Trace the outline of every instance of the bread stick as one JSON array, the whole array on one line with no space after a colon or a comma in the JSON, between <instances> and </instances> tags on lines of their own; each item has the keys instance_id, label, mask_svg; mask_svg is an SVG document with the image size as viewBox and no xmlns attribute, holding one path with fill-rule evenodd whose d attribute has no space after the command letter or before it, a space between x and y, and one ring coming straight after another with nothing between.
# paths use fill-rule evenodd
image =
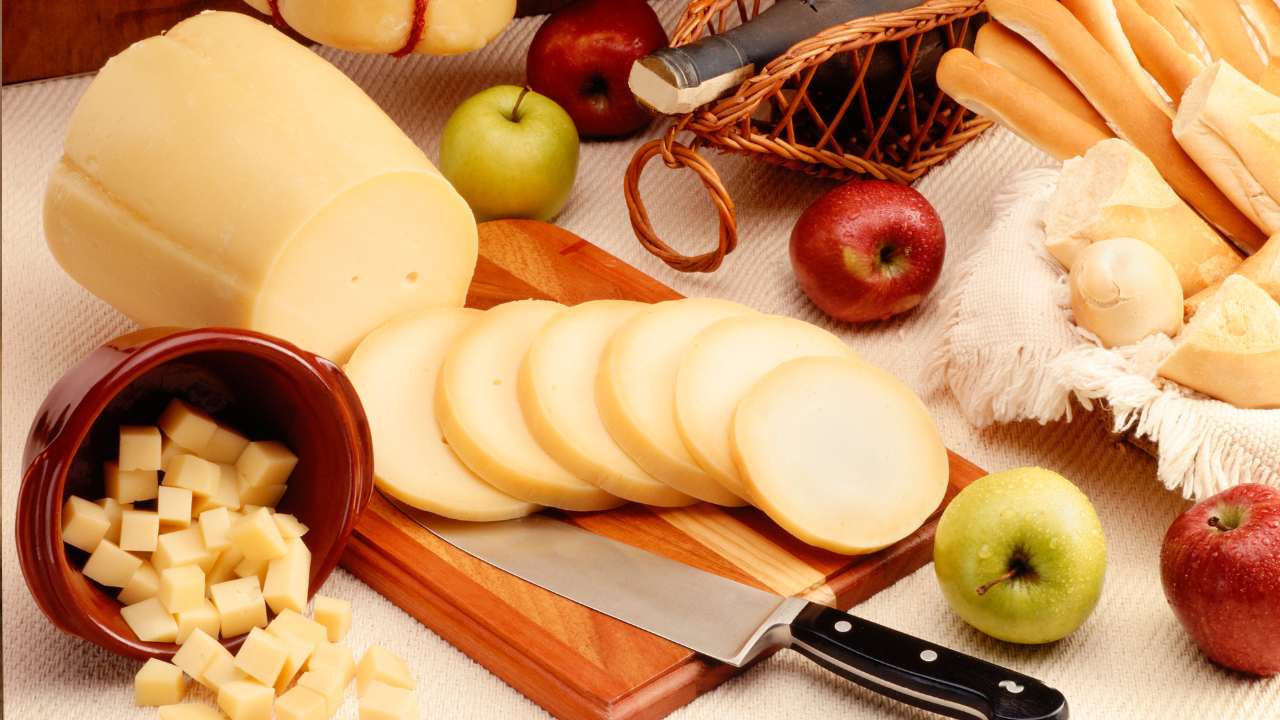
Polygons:
<instances>
[{"instance_id":1,"label":"bread stick","mask_svg":"<svg viewBox=\"0 0 1280 720\"><path fill-rule=\"evenodd\" d=\"M1110 136L1068 111L1040 89L1000 67L983 61L968 50L955 48L942 55L937 71L937 80L940 88L963 106L979 114L999 122L1027 141L1060 161L1083 154L1096 143Z\"/></svg>"},{"instance_id":2,"label":"bread stick","mask_svg":"<svg viewBox=\"0 0 1280 720\"><path fill-rule=\"evenodd\" d=\"M1029 43L1020 36L994 21L989 21L980 28L976 36L973 52L982 61L998 66L1041 90L1065 109L1096 128L1108 137L1114 135L1105 120L1071 82L1054 65Z\"/></svg>"},{"instance_id":3,"label":"bread stick","mask_svg":"<svg viewBox=\"0 0 1280 720\"><path fill-rule=\"evenodd\" d=\"M1137 0L1138 5L1164 28L1183 50L1203 62L1207 60L1186 19L1177 8L1173 0Z\"/></svg>"},{"instance_id":4,"label":"bread stick","mask_svg":"<svg viewBox=\"0 0 1280 720\"><path fill-rule=\"evenodd\" d=\"M1116 9L1110 0L1061 0L1061 2L1116 61L1141 92L1168 117L1173 118L1173 107L1160 93L1150 75L1145 72L1118 21Z\"/></svg>"},{"instance_id":5,"label":"bread stick","mask_svg":"<svg viewBox=\"0 0 1280 720\"><path fill-rule=\"evenodd\" d=\"M1115 0L1115 6L1120 23L1142 65L1157 81L1177 106L1182 94L1204 67L1198 58L1184 51L1164 27L1139 7L1136 0Z\"/></svg>"},{"instance_id":6,"label":"bread stick","mask_svg":"<svg viewBox=\"0 0 1280 720\"><path fill-rule=\"evenodd\" d=\"M1280 95L1280 7L1272 0L1237 0L1241 10L1247 20L1263 43L1269 57L1269 62L1258 81L1259 85L1273 94Z\"/></svg>"},{"instance_id":7,"label":"bread stick","mask_svg":"<svg viewBox=\"0 0 1280 720\"><path fill-rule=\"evenodd\" d=\"M1256 51L1239 6L1231 0L1173 0L1202 38L1213 59L1224 59L1251 80L1257 81L1262 75L1265 65Z\"/></svg>"},{"instance_id":8,"label":"bread stick","mask_svg":"<svg viewBox=\"0 0 1280 720\"><path fill-rule=\"evenodd\" d=\"M1104 117L1119 136L1129 140L1152 160L1170 185L1194 208L1238 245L1251 251L1261 246L1266 237L1213 183L1173 138L1171 120L1149 102L1135 102L1137 87L1119 65L1067 9L1054 0L987 0L990 16L1028 40L1057 65Z\"/></svg>"}]
</instances>

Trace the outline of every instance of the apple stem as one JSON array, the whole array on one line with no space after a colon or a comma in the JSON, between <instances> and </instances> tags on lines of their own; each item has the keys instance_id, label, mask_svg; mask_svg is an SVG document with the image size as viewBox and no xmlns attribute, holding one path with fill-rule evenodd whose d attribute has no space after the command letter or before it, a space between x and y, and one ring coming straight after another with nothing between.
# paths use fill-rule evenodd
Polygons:
<instances>
[{"instance_id":1,"label":"apple stem","mask_svg":"<svg viewBox=\"0 0 1280 720\"><path fill-rule=\"evenodd\" d=\"M524 86L518 96L512 109L510 118L512 122L518 122L518 111L521 104L526 95L531 92L531 88L527 86Z\"/></svg>"},{"instance_id":2,"label":"apple stem","mask_svg":"<svg viewBox=\"0 0 1280 720\"><path fill-rule=\"evenodd\" d=\"M998 578L981 586L975 590L980 597L994 587L1015 577L1021 573L1023 569L1015 567L1010 569L1004 574Z\"/></svg>"}]
</instances>

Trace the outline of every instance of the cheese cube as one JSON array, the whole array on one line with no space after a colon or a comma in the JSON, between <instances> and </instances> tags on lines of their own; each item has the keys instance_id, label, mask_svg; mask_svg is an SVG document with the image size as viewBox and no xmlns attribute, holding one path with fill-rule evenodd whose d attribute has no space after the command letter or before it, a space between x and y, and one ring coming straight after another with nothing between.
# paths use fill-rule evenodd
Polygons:
<instances>
[{"instance_id":1,"label":"cheese cube","mask_svg":"<svg viewBox=\"0 0 1280 720\"><path fill-rule=\"evenodd\" d=\"M161 415L158 424L160 429L179 446L191 452L204 448L209 442L217 428L216 422L204 412L194 408L180 400L174 399L168 405Z\"/></svg>"},{"instance_id":2,"label":"cheese cube","mask_svg":"<svg viewBox=\"0 0 1280 720\"><path fill-rule=\"evenodd\" d=\"M274 684L277 694L284 693L297 675L306 665L310 657L312 649L310 645L300 639L290 636L279 636L272 634L287 650L286 659Z\"/></svg>"},{"instance_id":3,"label":"cheese cube","mask_svg":"<svg viewBox=\"0 0 1280 720\"><path fill-rule=\"evenodd\" d=\"M357 666L356 676L358 696L363 697L373 682L380 682L400 688L411 689L415 688L415 682L407 666L403 660L378 645L372 645L368 649Z\"/></svg>"},{"instance_id":4,"label":"cheese cube","mask_svg":"<svg viewBox=\"0 0 1280 720\"><path fill-rule=\"evenodd\" d=\"M152 563L158 570L181 565L200 564L206 561L210 553L204 545L202 534L198 527L189 527L182 530L162 533L158 538L156 548L151 558Z\"/></svg>"},{"instance_id":5,"label":"cheese cube","mask_svg":"<svg viewBox=\"0 0 1280 720\"><path fill-rule=\"evenodd\" d=\"M324 697L314 691L304 687L299 686L291 689L278 697L275 703L275 715L278 720L325 720L329 717L327 703Z\"/></svg>"},{"instance_id":6,"label":"cheese cube","mask_svg":"<svg viewBox=\"0 0 1280 720\"><path fill-rule=\"evenodd\" d=\"M158 720L226 720L218 710L206 705L194 703L161 706L158 711Z\"/></svg>"},{"instance_id":7,"label":"cheese cube","mask_svg":"<svg viewBox=\"0 0 1280 720\"><path fill-rule=\"evenodd\" d=\"M134 573L129 581L116 597L124 605L134 604L146 599L154 597L158 594L160 582L158 573L150 563L144 561Z\"/></svg>"},{"instance_id":8,"label":"cheese cube","mask_svg":"<svg viewBox=\"0 0 1280 720\"><path fill-rule=\"evenodd\" d=\"M230 528L229 537L232 543L239 547L246 559L259 560L269 560L284 556L287 552L288 548L268 509L260 508L254 512L243 517Z\"/></svg>"},{"instance_id":9,"label":"cheese cube","mask_svg":"<svg viewBox=\"0 0 1280 720\"><path fill-rule=\"evenodd\" d=\"M274 685L279 676L289 653L288 649L281 640L259 628L255 627L250 630L240 649L235 656L236 666L252 678L265 685Z\"/></svg>"},{"instance_id":10,"label":"cheese cube","mask_svg":"<svg viewBox=\"0 0 1280 720\"><path fill-rule=\"evenodd\" d=\"M223 464L218 466L219 470L219 483L217 489L212 497L203 499L203 502L207 503L207 507L225 507L231 510L238 510L242 505L239 492L239 476L234 465Z\"/></svg>"},{"instance_id":11,"label":"cheese cube","mask_svg":"<svg viewBox=\"0 0 1280 720\"><path fill-rule=\"evenodd\" d=\"M208 600L203 598L203 588L201 604L192 609L176 613L175 617L178 627L176 643L184 643L197 628L214 638L220 634L220 617L214 605Z\"/></svg>"},{"instance_id":12,"label":"cheese cube","mask_svg":"<svg viewBox=\"0 0 1280 720\"><path fill-rule=\"evenodd\" d=\"M118 465L121 470L129 471L138 470L157 471L161 469L161 459L162 455L161 436L159 429L153 426L121 426L119 430Z\"/></svg>"},{"instance_id":13,"label":"cheese cube","mask_svg":"<svg viewBox=\"0 0 1280 720\"><path fill-rule=\"evenodd\" d=\"M98 545L106 536L110 528L111 524L105 509L101 506L77 496L69 496L62 507L62 540L66 543L87 552L93 552Z\"/></svg>"},{"instance_id":14,"label":"cheese cube","mask_svg":"<svg viewBox=\"0 0 1280 720\"><path fill-rule=\"evenodd\" d=\"M178 455L183 454L189 454L189 451L179 445L166 436L162 435L161 444L161 471L165 470L172 459Z\"/></svg>"},{"instance_id":15,"label":"cheese cube","mask_svg":"<svg viewBox=\"0 0 1280 720\"><path fill-rule=\"evenodd\" d=\"M214 604L220 615L221 631L222 637L233 637L244 633L255 627L265 627L267 623L266 605L262 596L259 582L256 577L249 577L224 582L211 586L209 590Z\"/></svg>"},{"instance_id":16,"label":"cheese cube","mask_svg":"<svg viewBox=\"0 0 1280 720\"><path fill-rule=\"evenodd\" d=\"M298 520L294 515L286 513L274 513L272 517L283 538L287 540L294 538L301 538L308 532L309 528Z\"/></svg>"},{"instance_id":17,"label":"cheese cube","mask_svg":"<svg viewBox=\"0 0 1280 720\"><path fill-rule=\"evenodd\" d=\"M278 614L267 627L267 631L278 636L290 636L295 637L305 642L313 648L322 642L326 641L327 631L324 626L310 619L291 609L286 609Z\"/></svg>"},{"instance_id":18,"label":"cheese cube","mask_svg":"<svg viewBox=\"0 0 1280 720\"><path fill-rule=\"evenodd\" d=\"M263 559L243 558L235 567L234 572L237 577L257 577L261 583L265 584L266 574L271 561Z\"/></svg>"},{"instance_id":19,"label":"cheese cube","mask_svg":"<svg viewBox=\"0 0 1280 720\"><path fill-rule=\"evenodd\" d=\"M217 658L224 657L231 658L231 653L209 633L196 628L186 639L172 658L172 662L193 679L199 682L204 682L205 672Z\"/></svg>"},{"instance_id":20,"label":"cheese cube","mask_svg":"<svg viewBox=\"0 0 1280 720\"><path fill-rule=\"evenodd\" d=\"M159 485L158 472L150 470L121 470L115 462L106 462L104 466L104 480L106 495L122 504L148 500L156 499Z\"/></svg>"},{"instance_id":21,"label":"cheese cube","mask_svg":"<svg viewBox=\"0 0 1280 720\"><path fill-rule=\"evenodd\" d=\"M110 526L103 538L119 545L121 519L123 510L133 510L133 503L123 505L112 498L102 498L95 502L105 511Z\"/></svg>"},{"instance_id":22,"label":"cheese cube","mask_svg":"<svg viewBox=\"0 0 1280 720\"><path fill-rule=\"evenodd\" d=\"M176 456L168 463L162 485L163 486L188 489L194 496L211 497L217 492L221 476L221 470L219 466L195 455L183 453Z\"/></svg>"},{"instance_id":23,"label":"cheese cube","mask_svg":"<svg viewBox=\"0 0 1280 720\"><path fill-rule=\"evenodd\" d=\"M393 686L380 682L374 682L369 687L359 702L359 720L419 720L419 712L415 696L412 690Z\"/></svg>"},{"instance_id":24,"label":"cheese cube","mask_svg":"<svg viewBox=\"0 0 1280 720\"><path fill-rule=\"evenodd\" d=\"M156 598L150 598L124 607L120 610L122 618L140 640L148 642L172 642L176 641L177 625L172 616Z\"/></svg>"},{"instance_id":25,"label":"cheese cube","mask_svg":"<svg viewBox=\"0 0 1280 720\"><path fill-rule=\"evenodd\" d=\"M216 693L223 685L230 682L245 681L251 681L248 675L236 666L234 657L229 652L224 655L220 655L213 659L205 669L203 675L202 684Z\"/></svg>"},{"instance_id":26,"label":"cheese cube","mask_svg":"<svg viewBox=\"0 0 1280 720\"><path fill-rule=\"evenodd\" d=\"M140 706L158 706L179 703L185 695L187 686L186 678L178 667L167 662L152 658L146 661L135 677L135 703Z\"/></svg>"},{"instance_id":27,"label":"cheese cube","mask_svg":"<svg viewBox=\"0 0 1280 720\"><path fill-rule=\"evenodd\" d=\"M272 688L248 681L234 681L223 684L218 691L217 704L227 715L230 720L271 720L274 695Z\"/></svg>"},{"instance_id":28,"label":"cheese cube","mask_svg":"<svg viewBox=\"0 0 1280 720\"><path fill-rule=\"evenodd\" d=\"M235 574L234 570L243 559L243 556L235 546L230 546L221 552L214 564L206 575L206 585L210 587L216 584L240 577Z\"/></svg>"},{"instance_id":29,"label":"cheese cube","mask_svg":"<svg viewBox=\"0 0 1280 720\"><path fill-rule=\"evenodd\" d=\"M169 612L174 614L198 608L204 603L205 580L203 571L196 565L183 565L163 569L160 573L161 582L158 597Z\"/></svg>"},{"instance_id":30,"label":"cheese cube","mask_svg":"<svg viewBox=\"0 0 1280 720\"><path fill-rule=\"evenodd\" d=\"M126 586L143 561L139 558L126 552L113 543L105 540L98 544L81 571L85 576L103 585L121 588Z\"/></svg>"},{"instance_id":31,"label":"cheese cube","mask_svg":"<svg viewBox=\"0 0 1280 720\"><path fill-rule=\"evenodd\" d=\"M156 548L159 535L160 520L159 515L155 512L136 510L123 510L121 514L119 537L119 545L123 550L142 552L153 552Z\"/></svg>"},{"instance_id":32,"label":"cheese cube","mask_svg":"<svg viewBox=\"0 0 1280 720\"><path fill-rule=\"evenodd\" d=\"M188 527L191 521L192 493L189 489L164 486L159 488L156 509L161 527L169 530Z\"/></svg>"},{"instance_id":33,"label":"cheese cube","mask_svg":"<svg viewBox=\"0 0 1280 720\"><path fill-rule=\"evenodd\" d=\"M263 595L270 608L277 614L286 609L292 609L301 613L306 609L310 579L311 553L303 541L296 538L287 541L288 550L285 556L271 560L267 568L266 576L263 586ZM325 625L325 621L317 617L317 621Z\"/></svg>"},{"instance_id":34,"label":"cheese cube","mask_svg":"<svg viewBox=\"0 0 1280 720\"><path fill-rule=\"evenodd\" d=\"M228 535L231 525L231 518L228 510L224 507L199 512L199 524L206 549L221 551L227 548L231 543Z\"/></svg>"},{"instance_id":35,"label":"cheese cube","mask_svg":"<svg viewBox=\"0 0 1280 720\"><path fill-rule=\"evenodd\" d=\"M273 485L267 485L259 487L247 487L242 483L239 488L239 496L243 507L265 507L274 508L286 492L287 486L283 484Z\"/></svg>"},{"instance_id":36,"label":"cheese cube","mask_svg":"<svg viewBox=\"0 0 1280 720\"><path fill-rule=\"evenodd\" d=\"M220 425L215 430L208 443L199 451L199 455L210 462L219 463L235 463L249 443L249 439L235 431Z\"/></svg>"},{"instance_id":37,"label":"cheese cube","mask_svg":"<svg viewBox=\"0 0 1280 720\"><path fill-rule=\"evenodd\" d=\"M325 641L318 644L311 653L305 667L308 670L326 667L336 670L344 680L344 684L350 682L355 676L355 663L352 651L347 645Z\"/></svg>"},{"instance_id":38,"label":"cheese cube","mask_svg":"<svg viewBox=\"0 0 1280 720\"><path fill-rule=\"evenodd\" d=\"M345 637L350 627L352 618L352 609L349 601L318 595L314 597L314 605L313 618L318 622L326 627L329 642L341 642Z\"/></svg>"},{"instance_id":39,"label":"cheese cube","mask_svg":"<svg viewBox=\"0 0 1280 720\"><path fill-rule=\"evenodd\" d=\"M326 667L304 672L297 682L297 686L306 688L315 692L325 698L328 715L333 715L342 704L347 681L342 678L335 669Z\"/></svg>"},{"instance_id":40,"label":"cheese cube","mask_svg":"<svg viewBox=\"0 0 1280 720\"><path fill-rule=\"evenodd\" d=\"M284 484L299 460L284 444L274 441L259 441L249 443L235 463L238 471L249 487L257 487Z\"/></svg>"}]
</instances>

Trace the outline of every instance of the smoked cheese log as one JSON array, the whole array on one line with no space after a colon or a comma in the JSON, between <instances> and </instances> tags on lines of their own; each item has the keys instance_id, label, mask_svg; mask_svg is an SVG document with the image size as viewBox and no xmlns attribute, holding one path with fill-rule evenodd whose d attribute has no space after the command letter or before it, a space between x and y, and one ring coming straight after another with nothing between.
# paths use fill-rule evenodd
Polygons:
<instances>
[{"instance_id":1,"label":"smoked cheese log","mask_svg":"<svg viewBox=\"0 0 1280 720\"><path fill-rule=\"evenodd\" d=\"M266 24L240 13L208 12L182 22L166 34L138 42L109 61L88 88L72 116L64 153L47 186L44 223L49 247L62 268L84 286L142 325L245 327L276 335L340 362L365 334L397 314L414 308L462 305L477 260L477 230L469 207L419 149L352 81L317 55Z\"/></svg>"},{"instance_id":2,"label":"smoked cheese log","mask_svg":"<svg viewBox=\"0 0 1280 720\"><path fill-rule=\"evenodd\" d=\"M1171 186L1191 205L1241 247L1251 252L1262 245L1266 236L1236 208L1173 139L1171 119L1149 102L1137 102L1138 88L1120 66L1067 9L1054 0L988 0L987 7L992 17L1028 40L1060 68L1085 95L1121 137L1128 139L1151 159Z\"/></svg>"}]
</instances>

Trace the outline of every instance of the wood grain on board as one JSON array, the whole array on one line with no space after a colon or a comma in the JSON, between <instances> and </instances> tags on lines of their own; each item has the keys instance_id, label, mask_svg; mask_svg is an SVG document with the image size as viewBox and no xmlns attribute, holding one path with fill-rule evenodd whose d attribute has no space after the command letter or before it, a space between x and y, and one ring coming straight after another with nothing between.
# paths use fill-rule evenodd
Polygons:
<instances>
[{"instance_id":1,"label":"wood grain on board","mask_svg":"<svg viewBox=\"0 0 1280 720\"><path fill-rule=\"evenodd\" d=\"M735 669L704 659L682 647L567 600L477 560L430 534L376 494L357 526L343 560L343 566L555 716L577 720L646 720L662 717L727 679ZM632 505L609 511L558 516L585 529L759 588L848 608L923 566L930 559L937 514L912 536L881 552L859 557L843 556L813 548L787 535L758 510L701 505L671 510ZM510 300L539 297L571 304L591 299L618 298L652 302L680 297L676 292L571 233L549 225L519 220L481 224L480 256L468 303L481 309ZM957 455L950 454L951 482L946 501L984 472Z\"/></svg>"}]
</instances>

